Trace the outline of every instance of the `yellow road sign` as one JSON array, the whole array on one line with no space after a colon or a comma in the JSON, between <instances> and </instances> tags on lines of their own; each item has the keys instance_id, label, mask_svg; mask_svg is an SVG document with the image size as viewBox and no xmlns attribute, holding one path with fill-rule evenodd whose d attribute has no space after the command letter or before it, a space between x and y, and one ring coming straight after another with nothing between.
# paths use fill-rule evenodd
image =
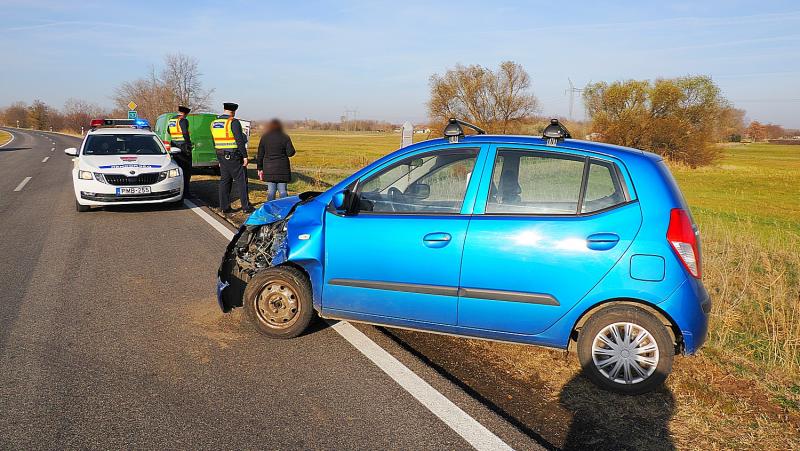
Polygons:
<instances>
[{"instance_id":1,"label":"yellow road sign","mask_svg":"<svg viewBox=\"0 0 800 451\"><path fill-rule=\"evenodd\" d=\"M137 104L132 101L128 103L129 110L135 110L137 108Z\"/></svg>"}]
</instances>

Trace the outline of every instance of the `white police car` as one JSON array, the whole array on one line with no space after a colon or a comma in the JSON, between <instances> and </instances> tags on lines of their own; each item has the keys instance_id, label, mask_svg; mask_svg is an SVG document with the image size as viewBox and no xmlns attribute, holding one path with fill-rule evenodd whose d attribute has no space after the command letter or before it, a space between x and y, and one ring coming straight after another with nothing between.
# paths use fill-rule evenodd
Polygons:
<instances>
[{"instance_id":1,"label":"white police car","mask_svg":"<svg viewBox=\"0 0 800 451\"><path fill-rule=\"evenodd\" d=\"M149 128L146 120L98 119L92 121L90 130L84 139L80 149L68 148L64 153L74 157L73 180L77 211L84 212L95 206L163 203L180 202L183 197L183 173L172 158L164 143Z\"/></svg>"}]
</instances>

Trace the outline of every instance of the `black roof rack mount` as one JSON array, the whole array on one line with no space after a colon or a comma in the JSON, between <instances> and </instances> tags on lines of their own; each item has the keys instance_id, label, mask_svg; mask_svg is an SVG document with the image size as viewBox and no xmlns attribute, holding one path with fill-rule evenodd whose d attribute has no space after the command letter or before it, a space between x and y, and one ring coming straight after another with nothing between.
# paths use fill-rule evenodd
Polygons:
<instances>
[{"instance_id":1,"label":"black roof rack mount","mask_svg":"<svg viewBox=\"0 0 800 451\"><path fill-rule=\"evenodd\" d=\"M566 139L571 138L569 131L555 118L550 120L550 124L543 130L542 136L547 140L547 146L553 146L557 145L558 141Z\"/></svg>"},{"instance_id":2,"label":"black roof rack mount","mask_svg":"<svg viewBox=\"0 0 800 451\"><path fill-rule=\"evenodd\" d=\"M475 125L454 118L450 118L447 125L444 130L444 137L448 138L451 143L457 143L460 139L464 137L464 131L462 126L465 126L474 130L478 134L487 134L484 130Z\"/></svg>"}]
</instances>

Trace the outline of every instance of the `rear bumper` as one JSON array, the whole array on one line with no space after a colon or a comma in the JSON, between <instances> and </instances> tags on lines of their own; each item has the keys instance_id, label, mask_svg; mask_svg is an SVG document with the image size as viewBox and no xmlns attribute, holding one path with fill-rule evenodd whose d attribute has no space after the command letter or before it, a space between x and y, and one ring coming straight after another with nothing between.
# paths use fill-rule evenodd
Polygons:
<instances>
[{"instance_id":1,"label":"rear bumper","mask_svg":"<svg viewBox=\"0 0 800 451\"><path fill-rule=\"evenodd\" d=\"M671 317L680 330L683 340L684 354L694 354L706 341L711 308L711 299L702 282L692 279L688 279L676 289L668 299L657 305Z\"/></svg>"}]
</instances>

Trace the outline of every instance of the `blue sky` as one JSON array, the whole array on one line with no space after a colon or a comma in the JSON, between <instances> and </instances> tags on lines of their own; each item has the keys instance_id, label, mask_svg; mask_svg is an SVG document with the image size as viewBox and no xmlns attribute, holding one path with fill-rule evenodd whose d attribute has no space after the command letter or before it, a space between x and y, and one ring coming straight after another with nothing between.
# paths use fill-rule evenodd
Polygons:
<instances>
[{"instance_id":1,"label":"blue sky","mask_svg":"<svg viewBox=\"0 0 800 451\"><path fill-rule=\"evenodd\" d=\"M0 0L0 62L0 105L38 98L57 106L72 96L110 106L110 95L120 82L142 76L167 53L178 51L198 58L206 86L215 88L214 102L238 101L242 117L314 118L335 121L346 108L357 109L359 118L424 121L429 77L459 63L494 67L504 59L521 63L531 75L534 92L541 100L543 115L567 115L569 102L565 92L568 77L579 86L592 81L708 74L717 81L727 98L748 111L749 118L800 128L800 2L693 1L547 2L500 1L464 2L296 1L292 2L196 1L81 2ZM583 116L582 108L576 106L576 116Z\"/></svg>"}]
</instances>

